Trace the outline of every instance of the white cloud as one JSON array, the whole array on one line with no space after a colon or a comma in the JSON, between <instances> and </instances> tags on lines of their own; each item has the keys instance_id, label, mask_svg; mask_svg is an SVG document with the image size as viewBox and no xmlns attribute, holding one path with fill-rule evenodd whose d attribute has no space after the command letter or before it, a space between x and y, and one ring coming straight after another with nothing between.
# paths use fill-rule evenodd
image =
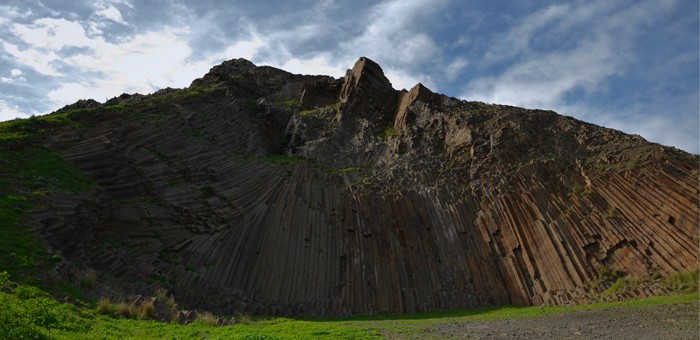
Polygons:
<instances>
[{"instance_id":1,"label":"white cloud","mask_svg":"<svg viewBox=\"0 0 700 340\"><path fill-rule=\"evenodd\" d=\"M484 59L488 62L495 62L505 60L517 55L524 50L528 49L532 37L536 31L546 26L552 21L568 15L570 10L570 6L557 4L538 11L529 16L520 24L513 28L503 37L494 40L494 44L490 50L486 53Z\"/></svg>"},{"instance_id":2,"label":"white cloud","mask_svg":"<svg viewBox=\"0 0 700 340\"><path fill-rule=\"evenodd\" d=\"M123 92L134 92L147 93L163 87L185 87L194 79L201 76L214 64L232 57L252 58L265 42L257 36L236 43L224 51L199 60L192 60L192 50L188 43L192 33L187 26L178 28L166 27L160 30L134 35L116 43L108 42L100 35L99 26L94 26L93 34L89 37L82 25L90 26L90 22L84 23L63 19L41 18L29 24L13 24L11 32L30 47L22 49L16 45L0 40L0 46L10 56L14 57L16 63L31 68L44 75L55 77L70 76L71 81L65 81L46 93L54 108L72 103L79 99L90 98L101 101ZM78 47L83 49L67 51L65 47ZM59 71L59 64L66 73ZM10 77L1 81L13 81Z\"/></svg>"},{"instance_id":3,"label":"white cloud","mask_svg":"<svg viewBox=\"0 0 700 340\"><path fill-rule=\"evenodd\" d=\"M205 72L210 65L211 60L195 62L187 60L192 51L187 42L188 29L184 28L180 29L167 28L160 31L137 35L117 44L102 42L95 47L92 54L80 54L64 58L64 62L78 70L103 74L103 77L93 78L89 81L65 83L47 94L56 105L65 105L81 98L92 98L100 101L123 92L136 92L147 93L159 88L168 86L179 87L187 86L191 80Z\"/></svg>"},{"instance_id":4,"label":"white cloud","mask_svg":"<svg viewBox=\"0 0 700 340\"><path fill-rule=\"evenodd\" d=\"M562 105L567 93L575 89L583 89L587 91L595 91L604 79L618 72L617 67L621 61L615 55L613 43L604 36L597 36L591 39L582 42L574 49L562 52L539 54L512 67L498 77L477 79L471 83L467 90L462 96L466 99L534 108L551 108Z\"/></svg>"},{"instance_id":5,"label":"white cloud","mask_svg":"<svg viewBox=\"0 0 700 340\"><path fill-rule=\"evenodd\" d=\"M28 114L24 112L17 106L13 105L2 99L0 99L0 121L4 121L9 120L16 118L26 118L35 113L35 112Z\"/></svg>"},{"instance_id":6,"label":"white cloud","mask_svg":"<svg viewBox=\"0 0 700 340\"><path fill-rule=\"evenodd\" d=\"M25 82L26 78L22 76L23 72L20 70L15 68L10 71L10 76L12 77L0 77L0 82L7 83L12 83Z\"/></svg>"},{"instance_id":7,"label":"white cloud","mask_svg":"<svg viewBox=\"0 0 700 340\"><path fill-rule=\"evenodd\" d=\"M335 65L330 62L330 57L326 54L321 54L309 59L290 58L283 65L274 65L274 66L292 73L316 75L329 75L335 77L339 77L343 76L346 68L340 65Z\"/></svg>"},{"instance_id":8,"label":"white cloud","mask_svg":"<svg viewBox=\"0 0 700 340\"><path fill-rule=\"evenodd\" d=\"M390 0L375 6L366 20L366 28L360 36L340 45L346 53L363 55L386 63L404 68L414 66L426 62L437 55L439 51L438 46L428 34L413 28L418 26L419 18L439 8L446 1L416 0Z\"/></svg>"},{"instance_id":9,"label":"white cloud","mask_svg":"<svg viewBox=\"0 0 700 340\"><path fill-rule=\"evenodd\" d=\"M23 12L17 7L15 6L0 5L0 13L2 13L2 16L0 16L0 26L11 22L18 18L25 18L31 15L32 11L28 9Z\"/></svg>"},{"instance_id":10,"label":"white cloud","mask_svg":"<svg viewBox=\"0 0 700 340\"><path fill-rule=\"evenodd\" d=\"M30 49L20 50L16 45L0 40L0 44L3 50L13 57L14 57L17 62L23 65L27 66L44 75L57 77L64 75L56 69L52 64L56 61L60 59L56 53L52 51L47 52L34 49Z\"/></svg>"},{"instance_id":11,"label":"white cloud","mask_svg":"<svg viewBox=\"0 0 700 340\"><path fill-rule=\"evenodd\" d=\"M393 87L398 90L404 89L409 90L414 86L420 82L432 90L437 91L434 86L432 82L427 76L423 75L416 76L406 72L399 69L389 68L384 69L386 77L390 80Z\"/></svg>"},{"instance_id":12,"label":"white cloud","mask_svg":"<svg viewBox=\"0 0 700 340\"><path fill-rule=\"evenodd\" d=\"M647 23L649 13L659 13L658 9L654 8L656 2L648 1L619 11L609 6L607 1L599 1L594 3L579 3L579 6L552 6L528 16L523 22L512 29L503 39L503 46L499 45L486 53L486 59L498 60L497 52L504 50L506 46L512 46L516 53L524 52L520 60L516 60L500 75L472 80L461 96L470 100L477 100L529 107L556 108L566 104L566 95L573 90L583 90L587 92L604 91L606 82L612 76L623 72L630 42L639 31L639 27ZM533 35L539 35L541 39L556 39L557 37L547 35L548 31L539 30L557 20L553 35L569 33L583 35L572 48L561 50L531 51L529 44ZM621 29L622 23L630 28ZM595 18L595 26L590 22Z\"/></svg>"},{"instance_id":13,"label":"white cloud","mask_svg":"<svg viewBox=\"0 0 700 340\"><path fill-rule=\"evenodd\" d=\"M466 59L461 57L457 57L446 66L444 71L444 75L449 81L453 81L457 78L464 68L468 66L470 62Z\"/></svg>"},{"instance_id":14,"label":"white cloud","mask_svg":"<svg viewBox=\"0 0 700 340\"><path fill-rule=\"evenodd\" d=\"M253 33L251 38L246 40L240 40L228 48L223 52L223 56L228 59L233 58L244 58L250 60L254 58L257 53L261 48L267 44L261 37L254 33Z\"/></svg>"},{"instance_id":15,"label":"white cloud","mask_svg":"<svg viewBox=\"0 0 700 340\"><path fill-rule=\"evenodd\" d=\"M684 124L679 125L679 121L678 117L673 117L654 115L646 116L638 113L636 114L627 116L613 115L602 115L595 117L596 123L628 133L638 134L651 141L665 145L673 145L682 149L696 154L700 153L700 148L699 141L697 136L699 123L699 118L696 113L691 113L682 115Z\"/></svg>"},{"instance_id":16,"label":"white cloud","mask_svg":"<svg viewBox=\"0 0 700 340\"><path fill-rule=\"evenodd\" d=\"M122 24L126 24L126 23L123 19L120 11L116 8L112 6L110 6L102 10L96 12L97 15L101 16L118 23Z\"/></svg>"},{"instance_id":17,"label":"white cloud","mask_svg":"<svg viewBox=\"0 0 700 340\"><path fill-rule=\"evenodd\" d=\"M93 47L99 42L87 37L84 28L80 23L63 19L43 18L34 21L32 24L16 24L12 25L11 32L27 44L39 50L47 50L58 51L65 47Z\"/></svg>"}]
</instances>

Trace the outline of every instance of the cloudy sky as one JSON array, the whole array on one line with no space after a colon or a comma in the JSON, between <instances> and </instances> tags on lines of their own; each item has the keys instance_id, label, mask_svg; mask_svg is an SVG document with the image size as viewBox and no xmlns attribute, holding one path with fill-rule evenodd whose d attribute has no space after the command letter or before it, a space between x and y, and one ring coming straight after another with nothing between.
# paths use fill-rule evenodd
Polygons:
<instances>
[{"instance_id":1,"label":"cloudy sky","mask_svg":"<svg viewBox=\"0 0 700 340\"><path fill-rule=\"evenodd\" d=\"M409 88L419 81L435 91L464 99L554 110L589 122L640 135L649 140L699 154L699 11L698 0L587 0L580 1L512 0L384 0L380 1L300 0L295 1L137 0L0 0L0 120L48 113L79 99L92 98L101 102L125 92L149 93L164 87L184 87L223 60L240 57L297 73L342 76L358 57L366 56L381 64L395 88Z\"/></svg>"}]
</instances>

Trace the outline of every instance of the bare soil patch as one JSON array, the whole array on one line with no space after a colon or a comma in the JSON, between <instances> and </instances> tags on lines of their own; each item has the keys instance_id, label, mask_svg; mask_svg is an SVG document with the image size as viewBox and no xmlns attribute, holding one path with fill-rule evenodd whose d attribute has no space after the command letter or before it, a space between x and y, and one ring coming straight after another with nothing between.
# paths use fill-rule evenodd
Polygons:
<instances>
[{"instance_id":1,"label":"bare soil patch","mask_svg":"<svg viewBox=\"0 0 700 340\"><path fill-rule=\"evenodd\" d=\"M685 303L638 307L616 307L601 309L581 310L540 317L482 322L458 322L432 326L424 331L436 338L483 339L650 339L700 339L700 301Z\"/></svg>"}]
</instances>

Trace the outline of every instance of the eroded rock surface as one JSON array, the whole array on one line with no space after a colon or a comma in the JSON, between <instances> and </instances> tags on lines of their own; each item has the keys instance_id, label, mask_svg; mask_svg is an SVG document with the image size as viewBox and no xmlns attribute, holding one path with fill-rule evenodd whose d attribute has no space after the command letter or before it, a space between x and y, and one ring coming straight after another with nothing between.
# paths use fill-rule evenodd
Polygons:
<instances>
[{"instance_id":1,"label":"eroded rock surface","mask_svg":"<svg viewBox=\"0 0 700 340\"><path fill-rule=\"evenodd\" d=\"M240 312L297 315L337 315L416 312L443 309L460 309L499 304L558 304L586 300L586 288L603 266L624 271L630 277L664 275L698 268L698 156L546 111L462 101L434 93L419 83L407 93L394 90L377 64L364 57L342 78L294 75L271 67L258 67L242 59L225 62L187 88L144 96L115 98L111 107L79 104L71 109L90 107L93 111L73 115L79 127L65 126L39 142L56 150L97 183L92 193L48 198L45 209L32 212L30 222L52 248L74 263L99 270L100 278L113 278L122 290L138 289L135 281L167 286L182 305L222 313Z\"/></svg>"}]
</instances>

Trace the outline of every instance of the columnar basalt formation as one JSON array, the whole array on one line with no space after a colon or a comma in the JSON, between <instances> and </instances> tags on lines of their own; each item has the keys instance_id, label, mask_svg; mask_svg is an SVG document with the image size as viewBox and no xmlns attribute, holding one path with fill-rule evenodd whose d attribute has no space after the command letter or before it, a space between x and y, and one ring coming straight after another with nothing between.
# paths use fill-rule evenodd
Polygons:
<instances>
[{"instance_id":1,"label":"columnar basalt formation","mask_svg":"<svg viewBox=\"0 0 700 340\"><path fill-rule=\"evenodd\" d=\"M52 249L74 263L97 269L102 277L113 277L119 282L147 282L168 287L183 304L224 313L243 312L296 315L337 315L416 312L443 309L460 309L511 303L529 305L575 302L585 299L587 285L596 279L602 266L624 271L630 278L698 269L698 157L551 112L463 101L436 94L420 84L408 91L395 91L377 64L364 57L342 78L295 75L240 59L225 62L184 90L163 91L149 96L121 96L98 108L65 108L76 124L59 127L35 143L54 149L97 183L89 194L47 198L44 207L30 214L30 223Z\"/></svg>"}]
</instances>

